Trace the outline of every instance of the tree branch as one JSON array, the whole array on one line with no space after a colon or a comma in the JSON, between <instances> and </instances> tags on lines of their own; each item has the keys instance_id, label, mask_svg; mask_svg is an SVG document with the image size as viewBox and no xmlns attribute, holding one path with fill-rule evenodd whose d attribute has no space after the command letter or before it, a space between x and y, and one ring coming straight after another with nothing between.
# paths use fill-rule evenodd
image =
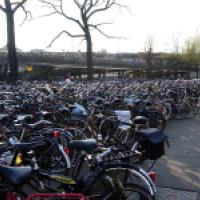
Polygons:
<instances>
[{"instance_id":1,"label":"tree branch","mask_svg":"<svg viewBox=\"0 0 200 200\"><path fill-rule=\"evenodd\" d=\"M90 0L90 2L88 6L88 9L87 7L85 11L86 15L87 15L93 7L94 7L98 4L99 0Z\"/></svg>"},{"instance_id":2,"label":"tree branch","mask_svg":"<svg viewBox=\"0 0 200 200\"><path fill-rule=\"evenodd\" d=\"M84 37L77 46L79 48L86 39Z\"/></svg>"},{"instance_id":3,"label":"tree branch","mask_svg":"<svg viewBox=\"0 0 200 200\"><path fill-rule=\"evenodd\" d=\"M72 17L65 14L64 11L63 6L63 2L64 1L60 0L60 5L58 6L54 5L54 4L49 2L46 0L41 0L39 1L45 4L50 5L53 10L54 8L54 12L58 13L59 14L69 20L74 22L79 25L80 28L83 29L83 26L80 21ZM57 7L59 7L60 10L59 11Z\"/></svg>"},{"instance_id":4,"label":"tree branch","mask_svg":"<svg viewBox=\"0 0 200 200\"><path fill-rule=\"evenodd\" d=\"M52 12L41 16L36 17L37 19L45 17L48 17L59 13L56 12Z\"/></svg>"},{"instance_id":5,"label":"tree branch","mask_svg":"<svg viewBox=\"0 0 200 200\"><path fill-rule=\"evenodd\" d=\"M104 7L95 9L89 13L88 14L87 19L88 19L96 13L101 12L102 12L109 9L110 8L117 3L114 2L117 0L107 0L105 6Z\"/></svg>"},{"instance_id":6,"label":"tree branch","mask_svg":"<svg viewBox=\"0 0 200 200\"><path fill-rule=\"evenodd\" d=\"M88 24L89 27L93 27L94 29L94 26L97 27L105 25L109 25L114 23L112 22L101 22L103 23L93 24Z\"/></svg>"},{"instance_id":7,"label":"tree branch","mask_svg":"<svg viewBox=\"0 0 200 200\"><path fill-rule=\"evenodd\" d=\"M21 0L23 1L19 2L13 10L13 12L17 12L15 11L22 6L22 5L28 1L29 0Z\"/></svg>"},{"instance_id":8,"label":"tree branch","mask_svg":"<svg viewBox=\"0 0 200 200\"><path fill-rule=\"evenodd\" d=\"M54 5L54 4L49 2L46 0L40 0L41 3L42 1L42 3L50 6L50 9L51 7L54 11L59 13L60 11L57 9L58 5Z\"/></svg>"},{"instance_id":9,"label":"tree branch","mask_svg":"<svg viewBox=\"0 0 200 200\"><path fill-rule=\"evenodd\" d=\"M122 8L124 8L130 11L130 8L126 5L125 5L118 3L115 2L114 4L119 7Z\"/></svg>"},{"instance_id":10,"label":"tree branch","mask_svg":"<svg viewBox=\"0 0 200 200\"><path fill-rule=\"evenodd\" d=\"M1 11L6 12L6 10L1 4L0 6L0 10L3 10Z\"/></svg>"},{"instance_id":11,"label":"tree branch","mask_svg":"<svg viewBox=\"0 0 200 200\"><path fill-rule=\"evenodd\" d=\"M27 10L26 9L23 4L22 6L21 4L20 9L21 7L25 15L25 18L24 19L20 25L20 26L23 25L28 18L29 15L31 19L33 18L31 12Z\"/></svg>"},{"instance_id":12,"label":"tree branch","mask_svg":"<svg viewBox=\"0 0 200 200\"><path fill-rule=\"evenodd\" d=\"M76 38L85 37L85 35L79 34L74 34L76 35L69 33L71 32L69 32L65 30L61 32L55 37L54 38L51 42L47 47L47 48L51 47L54 42L62 35L65 34L73 38Z\"/></svg>"},{"instance_id":13,"label":"tree branch","mask_svg":"<svg viewBox=\"0 0 200 200\"><path fill-rule=\"evenodd\" d=\"M82 6L82 9L81 9L84 14L84 11L87 5L88 1L89 0L84 0L84 2Z\"/></svg>"},{"instance_id":14,"label":"tree branch","mask_svg":"<svg viewBox=\"0 0 200 200\"><path fill-rule=\"evenodd\" d=\"M74 18L69 16L64 13L60 13L61 15L65 17L65 18L78 24L81 28L82 30L83 28L83 26L80 21Z\"/></svg>"},{"instance_id":15,"label":"tree branch","mask_svg":"<svg viewBox=\"0 0 200 200\"><path fill-rule=\"evenodd\" d=\"M97 24L97 26L95 25L90 24L90 27L94 29L102 35L109 39L127 39L123 37L121 37L111 36L102 31L98 26Z\"/></svg>"},{"instance_id":16,"label":"tree branch","mask_svg":"<svg viewBox=\"0 0 200 200\"><path fill-rule=\"evenodd\" d=\"M74 0L75 3L78 7L80 10L82 8L81 4L77 1L79 0Z\"/></svg>"},{"instance_id":17,"label":"tree branch","mask_svg":"<svg viewBox=\"0 0 200 200\"><path fill-rule=\"evenodd\" d=\"M112 6L116 6L120 8L120 9L122 8L124 8L130 11L128 12L132 12L131 11L128 6L121 4L116 2L116 0L105 0L104 3L105 3L104 7L98 8L94 9L96 10L91 11L91 9L96 6L97 6L97 5L99 2L99 0L95 0L95 2L92 6L91 4L92 7L88 10L87 14L88 14L87 18L89 19L90 17L96 13L105 11L112 7ZM90 10L91 12L89 13ZM92 1L94 0L90 0Z\"/></svg>"}]
</instances>

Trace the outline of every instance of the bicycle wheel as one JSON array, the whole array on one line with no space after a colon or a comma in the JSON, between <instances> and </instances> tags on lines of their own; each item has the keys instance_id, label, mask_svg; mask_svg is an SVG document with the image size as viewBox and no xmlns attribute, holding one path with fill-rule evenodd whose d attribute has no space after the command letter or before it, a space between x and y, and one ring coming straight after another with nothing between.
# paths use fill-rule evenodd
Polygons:
<instances>
[{"instance_id":1,"label":"bicycle wheel","mask_svg":"<svg viewBox=\"0 0 200 200\"><path fill-rule=\"evenodd\" d=\"M171 111L170 118L168 119L172 120L176 119L176 117L178 113L177 104L171 104Z\"/></svg>"},{"instance_id":2,"label":"bicycle wheel","mask_svg":"<svg viewBox=\"0 0 200 200\"><path fill-rule=\"evenodd\" d=\"M131 188L126 191L131 190L139 193L137 195L139 199L137 200L151 200L155 198L156 189L155 188L154 184L150 178L144 170L133 165L128 164L124 163L112 163L105 166L104 165L105 169L103 174L111 178L114 183L120 181L120 182L124 188ZM96 192L100 191L104 191L101 189L103 189L100 185L96 185L94 184L93 186L96 191ZM136 190L136 188L142 188L140 193L140 190Z\"/></svg>"},{"instance_id":3,"label":"bicycle wheel","mask_svg":"<svg viewBox=\"0 0 200 200\"><path fill-rule=\"evenodd\" d=\"M123 144L127 144L133 141L130 141L130 134L131 136L130 130L122 130L118 133L120 134L117 134L117 136L120 142L121 142L121 144L118 144L116 146L120 147L121 145L122 144L123 147Z\"/></svg>"},{"instance_id":4,"label":"bicycle wheel","mask_svg":"<svg viewBox=\"0 0 200 200\"><path fill-rule=\"evenodd\" d=\"M37 160L40 162L38 162L42 169L49 172L50 173L62 175L67 175L68 171L66 159L57 146L54 146L53 148L45 152L45 155L44 153L42 157L41 155L41 159Z\"/></svg>"},{"instance_id":5,"label":"bicycle wheel","mask_svg":"<svg viewBox=\"0 0 200 200\"><path fill-rule=\"evenodd\" d=\"M146 189L138 185L134 184L128 184L123 186L123 191L120 193L122 194L118 193L111 192L106 195L104 195L104 199L109 200L114 200L112 199L119 200L154 200L154 199L149 193Z\"/></svg>"},{"instance_id":6,"label":"bicycle wheel","mask_svg":"<svg viewBox=\"0 0 200 200\"><path fill-rule=\"evenodd\" d=\"M44 170L49 172L58 174L67 175L68 171L68 162L65 158L69 156L64 152L64 146L70 141L70 137L67 137L67 135L62 134L60 138L59 144L47 141L44 137L36 134L36 135L31 136L31 135L26 137L23 141L25 142L44 141L45 144L46 142L46 146L42 149L42 152L41 149L34 149L34 152L38 162L39 167ZM61 150L61 145L63 148L63 150Z\"/></svg>"},{"instance_id":7,"label":"bicycle wheel","mask_svg":"<svg viewBox=\"0 0 200 200\"><path fill-rule=\"evenodd\" d=\"M178 114L180 115L181 119L183 119L187 118L189 114L191 109L189 104L187 103L183 103L185 104L181 104L179 108L179 113Z\"/></svg>"},{"instance_id":8,"label":"bicycle wheel","mask_svg":"<svg viewBox=\"0 0 200 200\"><path fill-rule=\"evenodd\" d=\"M162 113L158 111L149 111L148 116L150 128L158 128L160 130L164 131L166 127L166 120Z\"/></svg>"},{"instance_id":9,"label":"bicycle wheel","mask_svg":"<svg viewBox=\"0 0 200 200\"><path fill-rule=\"evenodd\" d=\"M78 152L77 151L73 149L69 149L68 146L69 142L74 139L75 140L77 140L86 139L86 135L85 137L84 134L81 132L82 131L76 128L73 128L69 129L65 134L64 132L60 138L60 144L62 145L66 152L69 157L71 165L72 166L73 166L77 158L78 154Z\"/></svg>"},{"instance_id":10,"label":"bicycle wheel","mask_svg":"<svg viewBox=\"0 0 200 200\"><path fill-rule=\"evenodd\" d=\"M163 112L164 110L165 119L168 120L169 120L172 112L171 105L168 103L164 103L162 106Z\"/></svg>"}]
</instances>

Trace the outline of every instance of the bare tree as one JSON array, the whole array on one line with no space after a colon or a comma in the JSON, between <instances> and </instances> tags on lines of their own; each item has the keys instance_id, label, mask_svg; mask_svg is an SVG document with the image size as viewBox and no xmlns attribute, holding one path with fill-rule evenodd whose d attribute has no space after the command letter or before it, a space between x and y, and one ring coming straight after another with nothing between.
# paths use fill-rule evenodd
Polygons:
<instances>
[{"instance_id":1,"label":"bare tree","mask_svg":"<svg viewBox=\"0 0 200 200\"><path fill-rule=\"evenodd\" d=\"M147 64L147 79L151 79L152 77L152 69L153 59L153 55L154 45L155 45L153 36L149 35L151 36L148 36L145 42L144 56L143 57Z\"/></svg>"},{"instance_id":2,"label":"bare tree","mask_svg":"<svg viewBox=\"0 0 200 200\"><path fill-rule=\"evenodd\" d=\"M180 34L176 33L175 35L175 32L172 36L172 52L169 58L170 63L171 61L171 65L174 69L173 68L174 74L174 78L177 79L178 77L178 68L180 64L180 60L181 61L179 52L180 50L180 44L179 37L180 39Z\"/></svg>"},{"instance_id":3,"label":"bare tree","mask_svg":"<svg viewBox=\"0 0 200 200\"><path fill-rule=\"evenodd\" d=\"M7 24L7 40L8 56L8 60L10 67L10 80L13 84L18 78L18 63L16 50L15 37L15 31L14 14L15 14L17 10L22 9L25 14L25 20L27 17L29 13L30 15L30 12L25 9L24 4L29 0L13 1L12 3L12 0L4 0L4 3L1 3L0 6L0 10L4 12L6 14Z\"/></svg>"},{"instance_id":4,"label":"bare tree","mask_svg":"<svg viewBox=\"0 0 200 200\"><path fill-rule=\"evenodd\" d=\"M200 58L200 34L196 35L187 39L183 47L182 54L182 56L183 60L187 67L186 68L187 72L187 76L188 80L190 77L190 73L196 69L197 77L198 77L199 72Z\"/></svg>"},{"instance_id":5,"label":"bare tree","mask_svg":"<svg viewBox=\"0 0 200 200\"><path fill-rule=\"evenodd\" d=\"M66 30L61 31L51 42L49 46L51 46L61 35L65 34L73 38L82 38L86 41L87 51L87 72L88 78L89 80L93 79L93 56L92 58L93 46L91 33L92 29L98 32L104 36L108 38L118 38L108 35L100 28L104 25L112 24L109 22L93 23L91 22L94 17L95 16L100 13L102 13L106 11L115 6L122 7L127 7L123 5L122 5L117 2L117 0L71 0L71 1L76 7L80 11L80 15L79 17L69 16L67 12L64 9L65 5L67 6L68 2L64 5L64 1L62 0L58 0L54 1L50 0L39 0L43 3L51 8L52 10L53 11L48 14L44 16L50 16L56 14L58 14L64 17L65 19L70 21L76 24L80 29L80 34L74 34Z\"/></svg>"}]
</instances>

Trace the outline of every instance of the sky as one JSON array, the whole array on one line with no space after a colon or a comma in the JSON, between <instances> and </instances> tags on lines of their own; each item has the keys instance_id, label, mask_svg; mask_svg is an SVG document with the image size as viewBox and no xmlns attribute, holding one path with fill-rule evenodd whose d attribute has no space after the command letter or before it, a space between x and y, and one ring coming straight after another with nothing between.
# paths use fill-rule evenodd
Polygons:
<instances>
[{"instance_id":1,"label":"sky","mask_svg":"<svg viewBox=\"0 0 200 200\"><path fill-rule=\"evenodd\" d=\"M105 13L98 14L93 20L93 22L99 22L112 21L113 24L104 26L102 29L108 34L114 36L123 37L123 39L108 39L96 32L92 32L93 46L94 51L98 52L103 50L114 53L121 52L140 52L144 50L145 42L149 37L153 38L155 52L169 52L174 50L173 45L175 41L178 42L180 47L183 46L186 39L199 33L200 29L200 0L117 0L120 2L128 6L130 9L125 9L113 8ZM53 38L62 30L67 30L73 33L81 33L79 28L71 22L67 21L61 16L54 16L42 18L38 16L49 13L49 9L39 6L36 0L29 0L27 7L32 13L33 19L24 23L23 25L20 25L24 17L23 12L19 11L15 14L16 41L17 47L25 51L29 51L32 49L43 49L49 51L86 51L85 43L78 39L71 38L67 36L63 36L54 43L51 48L47 48ZM1 26L0 33L0 48L6 45L6 19L4 13L0 12L0 22ZM68 0L66 12L75 17L79 17L79 12L72 4L73 0Z\"/></svg>"}]
</instances>

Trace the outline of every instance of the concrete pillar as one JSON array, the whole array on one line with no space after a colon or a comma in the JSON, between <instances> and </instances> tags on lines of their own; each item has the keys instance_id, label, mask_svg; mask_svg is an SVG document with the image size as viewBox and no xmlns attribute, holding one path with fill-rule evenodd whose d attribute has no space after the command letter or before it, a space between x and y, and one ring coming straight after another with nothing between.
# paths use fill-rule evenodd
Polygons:
<instances>
[{"instance_id":1,"label":"concrete pillar","mask_svg":"<svg viewBox=\"0 0 200 200\"><path fill-rule=\"evenodd\" d=\"M118 77L122 78L124 74L122 73L124 72L120 71L118 73Z\"/></svg>"},{"instance_id":2,"label":"concrete pillar","mask_svg":"<svg viewBox=\"0 0 200 200\"><path fill-rule=\"evenodd\" d=\"M103 74L103 78L107 77L106 76L106 71L104 69L102 76Z\"/></svg>"},{"instance_id":3,"label":"concrete pillar","mask_svg":"<svg viewBox=\"0 0 200 200\"><path fill-rule=\"evenodd\" d=\"M79 75L79 79L82 79L82 73L79 73L78 77Z\"/></svg>"},{"instance_id":4,"label":"concrete pillar","mask_svg":"<svg viewBox=\"0 0 200 200\"><path fill-rule=\"evenodd\" d=\"M98 78L101 78L101 72L98 72Z\"/></svg>"}]
</instances>

